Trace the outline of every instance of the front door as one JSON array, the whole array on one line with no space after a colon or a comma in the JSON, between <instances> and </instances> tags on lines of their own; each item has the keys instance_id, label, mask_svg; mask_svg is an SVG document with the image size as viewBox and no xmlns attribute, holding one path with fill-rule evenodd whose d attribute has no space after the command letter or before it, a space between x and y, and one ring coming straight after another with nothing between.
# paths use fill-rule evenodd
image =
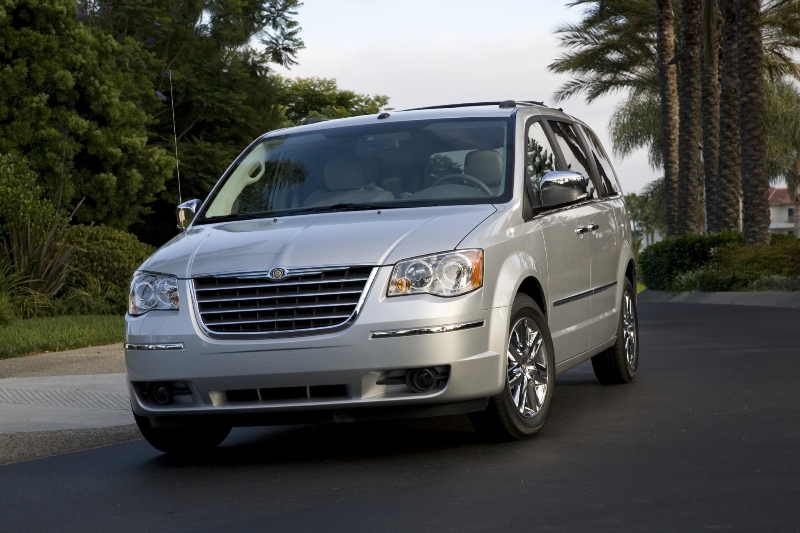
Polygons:
<instances>
[{"instance_id":1,"label":"front door","mask_svg":"<svg viewBox=\"0 0 800 533\"><path fill-rule=\"evenodd\" d=\"M593 205L585 204L546 215L541 220L548 266L548 283L551 306L548 323L550 327L554 346L556 363L566 360L589 349L591 329L590 283L591 255L591 244L590 233L585 229L595 217L596 211Z\"/></svg>"}]
</instances>

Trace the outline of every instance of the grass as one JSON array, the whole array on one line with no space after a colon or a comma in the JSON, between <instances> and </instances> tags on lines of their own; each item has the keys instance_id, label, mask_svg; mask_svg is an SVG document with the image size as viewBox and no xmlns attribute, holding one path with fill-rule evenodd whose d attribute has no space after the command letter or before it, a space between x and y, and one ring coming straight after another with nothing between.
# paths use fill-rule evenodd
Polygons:
<instances>
[{"instance_id":1,"label":"grass","mask_svg":"<svg viewBox=\"0 0 800 533\"><path fill-rule=\"evenodd\" d=\"M122 342L124 337L124 317L109 315L85 315L81 316L64 316L48 318L35 318L15 321L0 329L0 359L8 358L46 352L60 351Z\"/></svg>"},{"instance_id":2,"label":"grass","mask_svg":"<svg viewBox=\"0 0 800 533\"><path fill-rule=\"evenodd\" d=\"M647 288L645 285L637 280L637 294L640 293Z\"/></svg>"}]
</instances>

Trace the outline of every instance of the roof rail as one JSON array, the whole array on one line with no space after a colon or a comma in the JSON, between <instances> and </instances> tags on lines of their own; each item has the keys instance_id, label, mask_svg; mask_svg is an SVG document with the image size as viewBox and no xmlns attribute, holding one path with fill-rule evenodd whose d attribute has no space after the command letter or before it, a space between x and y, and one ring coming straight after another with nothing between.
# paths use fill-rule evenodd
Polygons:
<instances>
[{"instance_id":1,"label":"roof rail","mask_svg":"<svg viewBox=\"0 0 800 533\"><path fill-rule=\"evenodd\" d=\"M407 109L403 110L404 111L444 109L466 107L489 106L493 106L506 107L510 108L519 105L527 106L534 105L546 107L543 102L530 100L524 101L504 100L506 101L475 102L441 105Z\"/></svg>"}]
</instances>

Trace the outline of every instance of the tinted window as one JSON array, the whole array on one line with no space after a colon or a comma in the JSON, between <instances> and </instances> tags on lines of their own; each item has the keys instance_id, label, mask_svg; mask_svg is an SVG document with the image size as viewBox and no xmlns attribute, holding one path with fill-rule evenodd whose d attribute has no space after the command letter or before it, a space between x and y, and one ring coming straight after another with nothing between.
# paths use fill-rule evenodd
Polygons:
<instances>
[{"instance_id":1,"label":"tinted window","mask_svg":"<svg viewBox=\"0 0 800 533\"><path fill-rule=\"evenodd\" d=\"M573 126L567 123L562 122L548 121L557 141L558 142L567 165L567 170L580 173L585 177L590 179L590 185L593 183L593 177L590 171L590 165L581 143ZM590 186L590 193L593 197L597 196L594 186Z\"/></svg>"},{"instance_id":2,"label":"tinted window","mask_svg":"<svg viewBox=\"0 0 800 533\"><path fill-rule=\"evenodd\" d=\"M611 195L619 192L618 181L606 151L593 131L587 127L582 126L582 129L588 141L590 149L594 158L602 182L607 194Z\"/></svg>"}]
</instances>

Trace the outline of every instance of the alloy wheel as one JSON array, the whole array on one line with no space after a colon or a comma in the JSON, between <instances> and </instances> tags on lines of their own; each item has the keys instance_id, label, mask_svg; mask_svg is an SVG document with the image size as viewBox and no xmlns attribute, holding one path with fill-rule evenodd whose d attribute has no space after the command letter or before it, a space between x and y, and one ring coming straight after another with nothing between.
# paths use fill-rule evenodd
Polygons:
<instances>
[{"instance_id":1,"label":"alloy wheel","mask_svg":"<svg viewBox=\"0 0 800 533\"><path fill-rule=\"evenodd\" d=\"M627 364L632 371L635 371L638 364L637 357L637 346L636 315L634 309L633 299L629 293L625 292L623 298L623 322L622 326L624 347Z\"/></svg>"},{"instance_id":2,"label":"alloy wheel","mask_svg":"<svg viewBox=\"0 0 800 533\"><path fill-rule=\"evenodd\" d=\"M511 330L508 351L508 364L507 377L509 394L520 415L526 418L532 418L541 410L546 398L548 385L548 373L546 351L542 334L535 322L530 318L524 317L516 322Z\"/></svg>"}]
</instances>

